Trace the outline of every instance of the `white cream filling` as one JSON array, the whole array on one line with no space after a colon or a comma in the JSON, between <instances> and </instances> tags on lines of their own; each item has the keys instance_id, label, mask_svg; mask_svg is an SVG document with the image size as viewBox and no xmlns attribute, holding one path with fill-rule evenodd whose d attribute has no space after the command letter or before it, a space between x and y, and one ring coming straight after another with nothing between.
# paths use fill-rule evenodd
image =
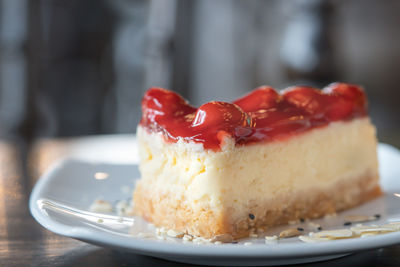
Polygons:
<instances>
[{"instance_id":1,"label":"white cream filling","mask_svg":"<svg viewBox=\"0 0 400 267\"><path fill-rule=\"evenodd\" d=\"M288 195L311 188L327 188L334 183L346 179L358 178L368 173L377 177L376 134L375 128L367 117L346 122L336 122L321 128L317 128L282 141L271 142L240 146L234 146L234 142L228 142L222 151L215 152L203 149L202 144L180 141L176 143L167 143L159 133L147 133L140 125L137 130L140 158L141 183L146 186L151 186L152 190L171 192L178 198L186 199L193 209L200 208L206 203L217 208L223 203L225 207L232 206L239 210L248 206L250 202L261 203L284 195Z\"/></svg>"}]
</instances>

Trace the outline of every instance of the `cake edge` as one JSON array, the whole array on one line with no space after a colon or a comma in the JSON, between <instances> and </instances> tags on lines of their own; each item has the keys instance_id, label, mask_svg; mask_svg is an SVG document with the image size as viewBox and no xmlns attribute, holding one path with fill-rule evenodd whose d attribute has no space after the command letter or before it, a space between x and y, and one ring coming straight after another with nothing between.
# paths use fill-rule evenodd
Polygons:
<instances>
[{"instance_id":1,"label":"cake edge","mask_svg":"<svg viewBox=\"0 0 400 267\"><path fill-rule=\"evenodd\" d=\"M223 204L217 207L214 205L204 206L200 209L195 209L189 205L190 201L181 196L177 198L175 194L148 188L149 185L138 183L133 196L133 200L135 204L135 213L158 226L176 230L196 236L200 236L208 238L230 235L235 239L247 236L253 229L277 226L303 218L316 218L356 206L383 194L379 185L379 175L374 166L369 166L362 175L352 176L347 179L340 178L336 183L324 188L309 188L305 191L294 194L289 198L282 197L277 200L259 204L259 207L270 207L264 210L255 208L249 210L256 215L254 220L248 216L242 216L241 221L231 218L229 209ZM222 153L236 149L234 143L229 143L219 152L208 151L197 143L180 140L176 143L168 143L173 147L183 149L187 152L216 153ZM138 131L142 130L145 138L151 141L152 146L165 145L161 134L148 133L139 126ZM375 129L368 118L362 120L369 124L375 136ZM292 203L283 208L271 209L283 203ZM306 207L314 207L314 209L306 211ZM376 136L375 140L371 145L376 146ZM316 207L314 203L322 203ZM310 198L310 192L315 193ZM323 128L312 130L317 131ZM335 192L342 192L336 195ZM300 133L299 137L304 135Z\"/></svg>"},{"instance_id":2,"label":"cake edge","mask_svg":"<svg viewBox=\"0 0 400 267\"><path fill-rule=\"evenodd\" d=\"M272 203L259 203L254 219L248 218L244 220L238 221L232 224L231 221L229 210L212 210L214 209L196 211L192 210L190 206L185 204L185 199L177 199L173 194L164 194L160 192L155 192L140 186L137 187L133 196L134 208L134 214L142 217L157 226L161 226L195 236L201 236L207 238L217 238L222 235L226 240L226 235L230 235L232 239L236 239L246 237L253 231L260 229L265 230L268 228L286 224L292 221L297 221L301 219L314 219L323 217L323 216L352 208L382 195L382 191L378 183L378 177L367 172L365 175L346 181L340 181L333 187L324 189L320 188L311 188L306 192L300 192L292 195L290 199L284 196L282 199L277 199ZM348 197L343 199L337 196L336 192L340 192ZM275 209L262 208L275 206Z\"/></svg>"}]
</instances>

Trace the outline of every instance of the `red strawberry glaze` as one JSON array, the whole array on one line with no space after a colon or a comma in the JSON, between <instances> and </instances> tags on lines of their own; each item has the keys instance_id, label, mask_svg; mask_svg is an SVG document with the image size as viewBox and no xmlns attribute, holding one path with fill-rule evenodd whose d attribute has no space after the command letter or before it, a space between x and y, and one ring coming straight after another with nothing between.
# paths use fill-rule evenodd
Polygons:
<instances>
[{"instance_id":1,"label":"red strawberry glaze","mask_svg":"<svg viewBox=\"0 0 400 267\"><path fill-rule=\"evenodd\" d=\"M273 88L265 86L257 88L248 94L231 103L214 101L204 104L198 108L192 106L176 93L160 88L150 88L143 97L142 104L142 117L140 125L150 132L162 132L167 142L175 142L182 138L187 141L202 143L205 149L210 149L216 151L220 150L224 137L228 136L234 139L237 145L249 144L268 141L281 140L317 127L325 126L334 121L344 121L367 116L367 103L365 93L359 86L342 83L333 83L321 90L303 86L290 87L281 93L276 92Z\"/></svg>"}]
</instances>

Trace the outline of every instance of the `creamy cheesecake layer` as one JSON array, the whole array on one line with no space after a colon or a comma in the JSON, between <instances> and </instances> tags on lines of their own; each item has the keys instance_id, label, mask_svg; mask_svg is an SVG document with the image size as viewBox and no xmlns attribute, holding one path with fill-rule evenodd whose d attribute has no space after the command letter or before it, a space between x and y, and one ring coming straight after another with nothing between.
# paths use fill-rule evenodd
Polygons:
<instances>
[{"instance_id":1,"label":"creamy cheesecake layer","mask_svg":"<svg viewBox=\"0 0 400 267\"><path fill-rule=\"evenodd\" d=\"M134 195L135 202L143 202L144 197L152 199L152 203L146 206L149 214L159 212L156 205L163 201L179 200L175 210L182 208L188 210L188 214L196 214L198 223L190 226L186 223L172 223L170 218L164 221L154 221L155 224L178 228L187 226L191 232L196 232L196 227L202 223L213 220L217 227L223 226L226 231L237 231L238 225L252 213L265 221L269 210L271 216L280 216L272 211L283 211L286 205L293 206L292 199L302 199L307 203L307 193L320 191L323 199L334 188L341 188L352 184L363 189L356 188L347 191L347 195L337 192L328 198L337 198L335 204L327 213L352 206L361 202L350 198L360 198L361 192L376 192L378 187L378 165L377 161L375 129L367 117L343 122L337 122L279 141L240 146L236 146L228 140L222 150L217 152L202 149L201 144L189 143L182 141L175 143L166 143L160 134L148 133L139 126L137 132L141 162L140 167L142 177L137 186L142 193ZM146 211L136 204L137 212L152 221L154 216L146 215ZM224 233L215 229L215 234ZM284 220L272 224L284 223ZM324 212L319 210L317 216ZM200 231L198 234L209 235L204 233ZM286 216L288 220L294 216ZM340 205L341 201L346 204Z\"/></svg>"}]
</instances>

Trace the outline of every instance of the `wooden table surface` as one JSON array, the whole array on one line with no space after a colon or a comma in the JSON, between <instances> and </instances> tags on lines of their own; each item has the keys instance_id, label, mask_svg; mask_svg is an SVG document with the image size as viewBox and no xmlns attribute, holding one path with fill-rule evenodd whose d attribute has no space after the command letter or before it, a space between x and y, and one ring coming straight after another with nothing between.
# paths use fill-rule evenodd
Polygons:
<instances>
[{"instance_id":1,"label":"wooden table surface","mask_svg":"<svg viewBox=\"0 0 400 267\"><path fill-rule=\"evenodd\" d=\"M29 213L28 204L29 195L40 174L52 163L59 158L71 153L71 147L76 147L76 142L70 140L55 139L38 142L33 146L28 147L15 142L0 141L0 266L190 266L185 264L170 262L145 256L98 247L75 240L57 235L45 229L37 223ZM302 266L400 266L400 245L353 254L339 259L317 263L301 265ZM82 142L91 141L86 139Z\"/></svg>"}]
</instances>

